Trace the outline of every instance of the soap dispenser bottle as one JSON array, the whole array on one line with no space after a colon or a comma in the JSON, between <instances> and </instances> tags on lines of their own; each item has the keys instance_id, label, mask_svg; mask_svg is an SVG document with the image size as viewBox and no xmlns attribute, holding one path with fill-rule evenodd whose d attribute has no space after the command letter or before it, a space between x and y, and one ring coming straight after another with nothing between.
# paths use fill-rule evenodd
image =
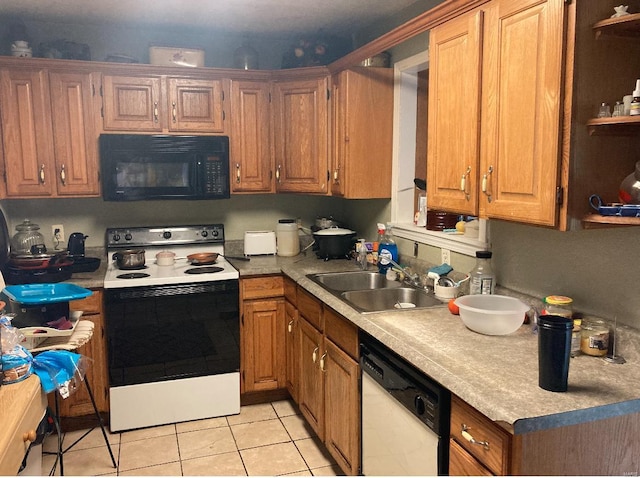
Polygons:
<instances>
[{"instance_id":1,"label":"soap dispenser bottle","mask_svg":"<svg viewBox=\"0 0 640 478\"><path fill-rule=\"evenodd\" d=\"M392 261L397 263L398 259L398 249L396 243L390 236L387 227L383 224L378 223L379 240L378 257L378 269L381 274L386 274L387 270L392 267Z\"/></svg>"}]
</instances>

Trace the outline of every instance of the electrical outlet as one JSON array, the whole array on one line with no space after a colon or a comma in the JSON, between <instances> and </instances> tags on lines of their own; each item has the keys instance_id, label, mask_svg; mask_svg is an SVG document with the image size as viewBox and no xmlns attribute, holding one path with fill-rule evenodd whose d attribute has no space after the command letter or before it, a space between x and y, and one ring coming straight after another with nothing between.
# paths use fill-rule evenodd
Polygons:
<instances>
[{"instance_id":1,"label":"electrical outlet","mask_svg":"<svg viewBox=\"0 0 640 478\"><path fill-rule=\"evenodd\" d=\"M64 227L60 224L56 225L52 225L52 236L54 240L54 242L59 243L64 243L65 241Z\"/></svg>"},{"instance_id":2,"label":"electrical outlet","mask_svg":"<svg viewBox=\"0 0 640 478\"><path fill-rule=\"evenodd\" d=\"M441 260L443 264L449 264L450 266L450 250L442 248L441 251Z\"/></svg>"}]
</instances>

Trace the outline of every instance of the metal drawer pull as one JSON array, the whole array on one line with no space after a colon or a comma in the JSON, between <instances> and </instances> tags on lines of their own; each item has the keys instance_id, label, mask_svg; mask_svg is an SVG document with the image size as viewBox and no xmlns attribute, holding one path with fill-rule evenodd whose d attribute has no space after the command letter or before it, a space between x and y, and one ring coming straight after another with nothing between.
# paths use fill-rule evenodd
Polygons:
<instances>
[{"instance_id":1,"label":"metal drawer pull","mask_svg":"<svg viewBox=\"0 0 640 478\"><path fill-rule=\"evenodd\" d=\"M40 184L45 184L45 166L43 163L40 167L39 172L39 180Z\"/></svg>"},{"instance_id":2,"label":"metal drawer pull","mask_svg":"<svg viewBox=\"0 0 640 478\"><path fill-rule=\"evenodd\" d=\"M461 434L463 438L469 442L469 443L477 445L482 446L484 449L489 450L489 442L487 441L478 441L466 430L470 430L469 429L466 424L462 424Z\"/></svg>"},{"instance_id":3,"label":"metal drawer pull","mask_svg":"<svg viewBox=\"0 0 640 478\"><path fill-rule=\"evenodd\" d=\"M320 369L322 372L326 372L325 367L325 358L327 354L326 352L325 352L320 359Z\"/></svg>"},{"instance_id":4,"label":"metal drawer pull","mask_svg":"<svg viewBox=\"0 0 640 478\"><path fill-rule=\"evenodd\" d=\"M65 166L66 165L62 164L60 173L60 177L62 185L65 186L66 184L66 173Z\"/></svg>"},{"instance_id":5,"label":"metal drawer pull","mask_svg":"<svg viewBox=\"0 0 640 478\"><path fill-rule=\"evenodd\" d=\"M291 320L288 324L288 332L291 333L292 333L293 329L293 322L295 321Z\"/></svg>"},{"instance_id":6,"label":"metal drawer pull","mask_svg":"<svg viewBox=\"0 0 640 478\"><path fill-rule=\"evenodd\" d=\"M239 163L236 163L236 182L239 183L241 182L241 178L240 165Z\"/></svg>"},{"instance_id":7,"label":"metal drawer pull","mask_svg":"<svg viewBox=\"0 0 640 478\"><path fill-rule=\"evenodd\" d=\"M177 114L176 105L176 101L172 102L172 118L174 123L176 123L177 119Z\"/></svg>"},{"instance_id":8,"label":"metal drawer pull","mask_svg":"<svg viewBox=\"0 0 640 478\"><path fill-rule=\"evenodd\" d=\"M312 359L313 363L315 363L317 359L317 355L319 348L319 346L317 346L314 350L312 354Z\"/></svg>"},{"instance_id":9,"label":"metal drawer pull","mask_svg":"<svg viewBox=\"0 0 640 478\"><path fill-rule=\"evenodd\" d=\"M153 112L154 120L155 123L158 123L159 116L158 105L158 101L154 102Z\"/></svg>"}]
</instances>

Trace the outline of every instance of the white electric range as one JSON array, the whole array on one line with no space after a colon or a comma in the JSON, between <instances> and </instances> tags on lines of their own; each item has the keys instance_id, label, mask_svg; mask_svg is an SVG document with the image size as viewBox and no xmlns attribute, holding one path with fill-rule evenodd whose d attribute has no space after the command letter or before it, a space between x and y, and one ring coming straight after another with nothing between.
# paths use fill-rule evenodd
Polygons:
<instances>
[{"instance_id":1,"label":"white electric range","mask_svg":"<svg viewBox=\"0 0 640 478\"><path fill-rule=\"evenodd\" d=\"M105 235L109 262L104 282L105 294L105 316L109 362L110 400L110 427L112 432L204 418L238 414L240 409L239 273L224 257L224 226L220 224L154 227L109 228ZM145 265L138 269L119 269L112 258L114 253L129 250L145 250ZM214 264L193 265L188 262L187 254L216 251L219 255ZM154 258L158 251L171 251L177 256L173 265L159 266Z\"/></svg>"}]
</instances>

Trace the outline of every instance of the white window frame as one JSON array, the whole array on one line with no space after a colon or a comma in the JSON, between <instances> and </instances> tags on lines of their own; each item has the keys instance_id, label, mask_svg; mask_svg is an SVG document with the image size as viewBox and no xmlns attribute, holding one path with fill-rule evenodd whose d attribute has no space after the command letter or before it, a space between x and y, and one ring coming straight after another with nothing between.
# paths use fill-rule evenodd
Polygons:
<instances>
[{"instance_id":1,"label":"white window frame","mask_svg":"<svg viewBox=\"0 0 640 478\"><path fill-rule=\"evenodd\" d=\"M416 242L446 249L474 257L477 250L489 250L489 229L487 220L480 219L478 239L464 236L428 230L423 227L417 227L414 223L414 181L415 167L416 129L418 72L429 68L428 50L424 51L394 64L394 96L392 182L391 215L391 222L395 236Z\"/></svg>"}]
</instances>

